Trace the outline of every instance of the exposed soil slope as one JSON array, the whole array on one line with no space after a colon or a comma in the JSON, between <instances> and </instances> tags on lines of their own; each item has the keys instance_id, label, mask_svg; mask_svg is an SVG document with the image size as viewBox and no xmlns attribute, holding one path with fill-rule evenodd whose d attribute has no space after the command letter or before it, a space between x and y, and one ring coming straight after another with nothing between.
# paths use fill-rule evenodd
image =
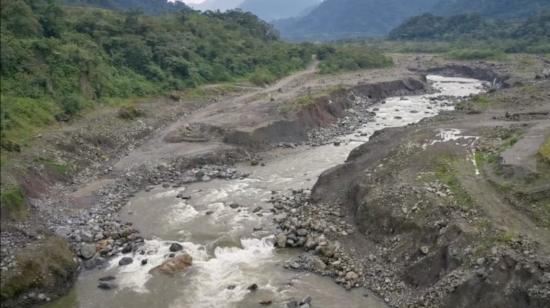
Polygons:
<instances>
[{"instance_id":1,"label":"exposed soil slope","mask_svg":"<svg viewBox=\"0 0 550 308\"><path fill-rule=\"evenodd\" d=\"M353 151L345 164L325 172L318 181L312 195L315 202L338 204L346 209L363 234L352 239L342 239L359 260L363 260L371 286L397 306L462 307L546 307L550 300L550 258L550 232L549 228L550 182L547 165L536 154L545 137L549 136L550 84L548 80L538 81L523 79L523 83L459 105L459 111L443 115L405 128L387 129L372 137L370 141ZM441 72L457 67L448 67Z\"/></svg>"}]
</instances>

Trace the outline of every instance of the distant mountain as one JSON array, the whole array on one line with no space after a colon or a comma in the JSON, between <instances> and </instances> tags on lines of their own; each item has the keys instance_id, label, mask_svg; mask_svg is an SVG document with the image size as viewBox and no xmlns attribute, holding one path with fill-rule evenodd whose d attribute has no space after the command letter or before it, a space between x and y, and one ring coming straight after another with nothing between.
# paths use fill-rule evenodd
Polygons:
<instances>
[{"instance_id":1,"label":"distant mountain","mask_svg":"<svg viewBox=\"0 0 550 308\"><path fill-rule=\"evenodd\" d=\"M376 36L385 35L392 29L408 18L430 10L440 0L326 0L308 14L302 17L283 20L274 22L276 28L280 31L283 38L294 40L329 40L355 37Z\"/></svg>"},{"instance_id":2,"label":"distant mountain","mask_svg":"<svg viewBox=\"0 0 550 308\"><path fill-rule=\"evenodd\" d=\"M323 0L245 0L239 7L242 10L251 12L263 19L269 21L299 16L303 15L313 8L319 5Z\"/></svg>"},{"instance_id":3,"label":"distant mountain","mask_svg":"<svg viewBox=\"0 0 550 308\"><path fill-rule=\"evenodd\" d=\"M173 2L169 2L168 0L62 0L62 2L69 5L88 6L99 7L108 9L124 11L137 9L142 11L148 15L157 15L169 12L177 12L183 10L191 10L188 6L182 2L177 1Z\"/></svg>"},{"instance_id":4,"label":"distant mountain","mask_svg":"<svg viewBox=\"0 0 550 308\"><path fill-rule=\"evenodd\" d=\"M387 35L393 29L409 18L427 13L439 16L446 16L476 14L483 19L519 19L524 20L543 10L550 8L550 0L326 0L305 16L275 21L274 25L285 39L302 41L331 40L358 37L367 37Z\"/></svg>"},{"instance_id":5,"label":"distant mountain","mask_svg":"<svg viewBox=\"0 0 550 308\"><path fill-rule=\"evenodd\" d=\"M550 0L443 0L434 6L434 8L430 11L436 15L448 16L462 14L470 14L474 13L486 18L499 19L504 19L515 18L525 19L534 15L540 12L544 9L550 8Z\"/></svg>"},{"instance_id":6,"label":"distant mountain","mask_svg":"<svg viewBox=\"0 0 550 308\"><path fill-rule=\"evenodd\" d=\"M204 11L209 10L215 11L216 10L224 11L237 8L244 0L207 0L203 2L198 4L192 5L192 7L198 10Z\"/></svg>"}]
</instances>

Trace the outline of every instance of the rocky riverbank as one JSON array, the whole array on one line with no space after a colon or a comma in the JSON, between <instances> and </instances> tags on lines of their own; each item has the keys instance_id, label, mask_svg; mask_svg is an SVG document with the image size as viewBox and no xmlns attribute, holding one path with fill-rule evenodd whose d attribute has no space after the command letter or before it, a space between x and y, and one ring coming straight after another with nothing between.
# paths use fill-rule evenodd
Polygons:
<instances>
[{"instance_id":1,"label":"rocky riverbank","mask_svg":"<svg viewBox=\"0 0 550 308\"><path fill-rule=\"evenodd\" d=\"M274 196L271 201L274 206L274 221L278 224L278 229L274 239L276 248L301 248L309 252L287 262L285 267L295 270L304 270L331 277L338 283L343 285L347 290L355 287L364 286L362 265L355 261L341 248L337 239L354 233L355 229L353 225L347 222L346 217L339 206L314 203L310 202L310 191L299 190L287 195L282 194Z\"/></svg>"},{"instance_id":2,"label":"rocky riverbank","mask_svg":"<svg viewBox=\"0 0 550 308\"><path fill-rule=\"evenodd\" d=\"M503 307L543 307L550 297L550 260L540 255L539 244L523 236L505 240L500 232L487 226L483 231L483 239L475 239L476 235L471 230L465 229L454 215L436 215L438 219L418 228L427 228L420 233L434 232L435 234L412 235L396 230L387 230L388 226L372 223L368 231L361 230L364 222L359 222L359 230L355 227L359 220L351 218L348 211L340 205L311 201L310 191L295 191L287 195L277 195L272 198L275 211L274 221L279 225L274 241L277 248L299 248L305 252L284 264L286 268L299 271L308 271L330 277L347 289L362 287L373 291L387 303L396 307L458 307L456 301L466 304L481 303ZM419 190L407 192L403 189L386 193L386 199L405 198L411 194L421 194L424 190L439 196L454 196L449 187L443 184L434 183ZM481 224L487 223L481 213L458 208L460 219ZM425 203L411 208L405 207L396 210L402 215L406 213L423 212L422 207L429 206ZM372 214L372 219L383 223L389 218L383 209L379 214ZM417 242L415 236L438 238L433 242ZM501 294L498 286L507 286L509 293ZM477 297L470 301L471 292L475 292ZM390 228L401 228L406 227L396 225ZM384 202L379 206L389 206Z\"/></svg>"},{"instance_id":3,"label":"rocky riverbank","mask_svg":"<svg viewBox=\"0 0 550 308\"><path fill-rule=\"evenodd\" d=\"M522 127L510 122L503 128L499 119L511 119L511 105L504 102L483 111L469 101L458 103L461 111L449 113L405 128L386 129L374 135L369 142L356 149L342 166L328 170L317 182L312 196L310 191L299 191L272 197L278 230L275 235L275 245L280 248L300 248L305 252L284 264L287 268L299 271L310 271L331 277L346 288L363 287L372 290L393 307L545 307L550 301L550 261L546 253L550 245L547 226L537 218L526 219L520 227L514 221L520 214L512 210L505 192L494 191L485 181L494 182L495 173L505 172L515 180L510 184L516 192L524 183L526 172L517 167L513 171L503 162L492 160L507 149L510 138L515 138L550 119L517 117L511 122L523 122ZM337 137L355 132L365 118L374 116L371 106L357 107L362 116L355 118L355 108L335 126L310 132L314 144L341 144ZM532 197L516 194L513 200L532 200L532 206L549 201L541 189L550 191L548 179L544 174L548 168L543 161L538 161L538 171L527 172L529 177L534 178ZM544 83L529 81L533 90L533 100L524 101L519 109L548 110L550 105ZM498 99L515 97L523 85L516 86L497 95ZM471 180L488 189L477 191L469 186ZM485 122L473 114L483 114L495 123ZM472 172L474 179L464 177L466 172ZM500 177L496 190L503 185ZM532 230L529 225L542 223ZM503 79L491 75L496 82ZM485 197L494 194L494 199ZM494 116L495 112L505 116Z\"/></svg>"},{"instance_id":4,"label":"rocky riverbank","mask_svg":"<svg viewBox=\"0 0 550 308\"><path fill-rule=\"evenodd\" d=\"M79 270L89 270L103 266L113 255L134 253L143 245L144 239L131 223L122 221L118 216L118 212L136 192L149 189L155 185L177 188L189 183L209 181L213 179L229 179L242 178L248 176L225 164L215 165L211 163L233 163L246 157L245 152L228 152L202 157L198 160L188 159L179 159L168 165L126 173L124 177L112 184L104 187L96 192L97 197L92 208L72 214L58 212L59 208L54 202L60 202L61 207L66 200L46 201L40 205L43 215L48 215L47 225L48 229L46 237L39 235L34 238L38 241L32 249L16 256L11 253L14 246L23 241L28 241L28 235L19 233L19 238L9 236L17 233L4 232L2 240L2 270L4 274L3 290L6 297L21 292L22 288L26 290L14 303L6 302L11 305L27 305L48 301L70 286L71 282ZM51 282L45 281L39 282L37 290L29 289L27 284L21 284L17 281L38 275L48 275L49 268L35 269L32 264L42 264L43 260L41 255L35 255L34 249L40 249L43 253L54 257L54 262L45 261L44 266L53 266L52 263L68 259L65 265L59 264L60 270L64 272L57 277L63 282L55 280ZM54 245L47 244L53 241L58 244ZM29 284L37 283L30 279ZM73 258L73 252L78 258ZM180 198L187 198L181 194ZM27 265L29 270L24 270ZM64 241L68 241L68 246ZM62 284L63 288L58 287Z\"/></svg>"},{"instance_id":5,"label":"rocky riverbank","mask_svg":"<svg viewBox=\"0 0 550 308\"><path fill-rule=\"evenodd\" d=\"M549 202L548 195L540 192L549 189L545 162L538 160L536 169L529 172L516 168L514 172L498 157L510 147L511 138L521 140L522 135L549 120L517 120L513 122L503 122L494 114L507 115L512 108L535 110L548 110L549 104L545 81L531 83L535 99L522 101L522 107L497 101L488 109L473 114L467 110L441 116L408 127L384 130L372 137L370 141L353 151L345 164L324 173L315 186L312 196L314 207L332 204L325 209L330 210L336 204L347 213L347 217L358 229L354 236L341 236L337 239L351 256L362 265L362 280L367 288L375 291L394 307L545 307L550 301L549 234L545 223L535 218L526 217L509 200L501 178L496 186L490 178L507 169L508 189L518 191L525 181L526 173L532 180L531 185L540 189L515 196L537 209L539 203ZM521 88L514 87L497 94L499 98L514 97ZM323 218L316 215L317 211L308 213L312 221Z\"/></svg>"}]
</instances>

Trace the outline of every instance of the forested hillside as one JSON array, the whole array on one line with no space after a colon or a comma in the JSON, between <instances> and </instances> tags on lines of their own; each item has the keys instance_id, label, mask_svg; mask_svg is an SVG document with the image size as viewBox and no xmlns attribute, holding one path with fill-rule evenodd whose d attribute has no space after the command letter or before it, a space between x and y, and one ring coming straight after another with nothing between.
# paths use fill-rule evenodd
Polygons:
<instances>
[{"instance_id":1,"label":"forested hillside","mask_svg":"<svg viewBox=\"0 0 550 308\"><path fill-rule=\"evenodd\" d=\"M136 12L123 13L101 9L82 7L61 7L48 0L3 0L1 8L1 100L2 144L5 149L10 142L19 142L32 133L33 128L51 123L56 120L66 120L83 108L96 104L108 102L110 98L150 95L164 93L169 90L191 87L204 83L226 81L253 76L260 80L271 80L303 67L311 60L312 48L306 45L290 45L279 41L272 27L251 14L235 11L224 13L204 13L186 11L155 17L141 15Z\"/></svg>"},{"instance_id":2,"label":"forested hillside","mask_svg":"<svg viewBox=\"0 0 550 308\"><path fill-rule=\"evenodd\" d=\"M448 16L452 15L469 14L475 13L481 16L496 19L516 19L520 18L524 19L540 12L544 9L550 9L550 1L546 0L442 0L430 11L437 15L444 15Z\"/></svg>"},{"instance_id":3,"label":"forested hillside","mask_svg":"<svg viewBox=\"0 0 550 308\"><path fill-rule=\"evenodd\" d=\"M487 44L498 41L499 45L505 47L503 51L512 52L550 52L550 11L544 11L523 21L511 21L486 19L477 14L471 15L460 15L445 17L426 14L409 19L390 33L389 38L395 40L409 40L424 41L428 40L449 41L483 41Z\"/></svg>"},{"instance_id":4,"label":"forested hillside","mask_svg":"<svg viewBox=\"0 0 550 308\"><path fill-rule=\"evenodd\" d=\"M191 9L182 2L178 1L170 2L166 0L62 0L66 4L80 6L90 6L108 9L127 11L130 10L138 10L142 11L146 14L152 15L156 15L169 12L177 12L183 10L187 10Z\"/></svg>"}]
</instances>

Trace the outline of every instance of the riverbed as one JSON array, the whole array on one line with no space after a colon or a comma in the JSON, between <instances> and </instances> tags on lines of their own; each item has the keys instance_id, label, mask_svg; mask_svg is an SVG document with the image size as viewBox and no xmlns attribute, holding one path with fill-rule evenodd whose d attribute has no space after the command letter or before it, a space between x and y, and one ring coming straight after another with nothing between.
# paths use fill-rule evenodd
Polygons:
<instances>
[{"instance_id":1,"label":"riverbed","mask_svg":"<svg viewBox=\"0 0 550 308\"><path fill-rule=\"evenodd\" d=\"M283 267L284 262L300 252L290 249L277 249L272 245L275 228L270 200L273 195L294 189L310 189L323 171L342 163L353 149L365 142L376 131L389 127L405 126L436 115L445 110L453 110L454 98L461 98L484 91L484 82L472 79L428 76L428 80L436 93L421 95L388 98L368 108L375 115L352 134L338 137L336 143L319 146L301 146L291 149L279 149L269 155L264 166L252 166L248 164L239 164L234 167L250 176L229 180L214 179L175 188L159 186L136 194L120 212L122 220L132 222L146 240L143 247L132 253L118 256L110 260L106 267L81 274L70 296L56 303L55 307L261 307L260 301L271 301L271 307L284 307L293 299L299 301L311 296L311 307L386 307L384 302L366 289L358 288L348 291L333 282L331 278L303 272L290 271ZM193 257L193 266L183 274L171 276L150 275L149 270L170 258L169 246L173 243L181 243L184 252ZM98 278L113 275L116 288L111 290L98 289ZM132 257L133 263L119 267L121 257ZM259 287L255 292L248 289L253 283Z\"/></svg>"}]
</instances>

